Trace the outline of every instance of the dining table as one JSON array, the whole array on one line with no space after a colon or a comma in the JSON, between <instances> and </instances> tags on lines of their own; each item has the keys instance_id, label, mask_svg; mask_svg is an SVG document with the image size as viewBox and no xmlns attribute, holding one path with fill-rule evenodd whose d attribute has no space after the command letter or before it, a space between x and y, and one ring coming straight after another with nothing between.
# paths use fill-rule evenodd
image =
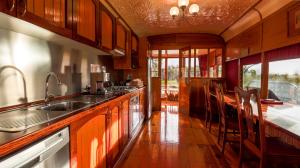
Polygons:
<instances>
[{"instance_id":1,"label":"dining table","mask_svg":"<svg viewBox=\"0 0 300 168\"><path fill-rule=\"evenodd\" d=\"M293 104L285 102L281 103L283 104L261 103L261 107L267 136L280 137L283 142L287 143L296 147L300 149L300 105ZM224 93L224 103L229 106L235 109L237 108L236 97L235 99L235 94L233 91ZM253 114L257 117L258 114L253 105ZM211 96L216 97L216 96L212 91Z\"/></svg>"}]
</instances>

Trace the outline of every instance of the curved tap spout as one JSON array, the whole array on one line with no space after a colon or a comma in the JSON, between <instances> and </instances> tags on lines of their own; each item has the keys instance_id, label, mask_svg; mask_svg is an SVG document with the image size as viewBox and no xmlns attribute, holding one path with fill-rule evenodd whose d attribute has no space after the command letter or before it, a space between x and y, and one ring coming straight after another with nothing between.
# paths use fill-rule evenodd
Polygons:
<instances>
[{"instance_id":1,"label":"curved tap spout","mask_svg":"<svg viewBox=\"0 0 300 168\"><path fill-rule=\"evenodd\" d=\"M22 103L27 103L28 101L27 94L27 90L25 76L23 72L21 70L14 66L10 65L7 65L0 68L0 74L6 69L13 69L19 73L22 77L23 83L23 88L24 98L20 98L19 101Z\"/></svg>"},{"instance_id":2,"label":"curved tap spout","mask_svg":"<svg viewBox=\"0 0 300 168\"><path fill-rule=\"evenodd\" d=\"M49 80L52 75L57 81L57 85L61 85L61 82L57 75L53 72L49 72L47 75L45 85L46 85L45 88L45 101L46 103L50 101L52 97L53 98L54 98L53 94L49 94L49 89L48 91L49 84Z\"/></svg>"}]
</instances>

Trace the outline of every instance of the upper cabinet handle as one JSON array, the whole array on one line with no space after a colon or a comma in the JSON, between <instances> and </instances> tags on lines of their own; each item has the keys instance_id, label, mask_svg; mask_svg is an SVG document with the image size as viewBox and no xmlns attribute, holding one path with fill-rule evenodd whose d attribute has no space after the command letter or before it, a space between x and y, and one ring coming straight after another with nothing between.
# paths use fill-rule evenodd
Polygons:
<instances>
[{"instance_id":1,"label":"upper cabinet handle","mask_svg":"<svg viewBox=\"0 0 300 168\"><path fill-rule=\"evenodd\" d=\"M23 0L24 5L24 9L21 15L22 16L24 16L26 14L27 10L27 0Z\"/></svg>"},{"instance_id":2,"label":"upper cabinet handle","mask_svg":"<svg viewBox=\"0 0 300 168\"><path fill-rule=\"evenodd\" d=\"M15 6L16 0L8 0L9 11L12 12L14 10Z\"/></svg>"},{"instance_id":3,"label":"upper cabinet handle","mask_svg":"<svg viewBox=\"0 0 300 168\"><path fill-rule=\"evenodd\" d=\"M18 0L18 15L20 16L24 16L26 14L27 10L27 0Z\"/></svg>"}]
</instances>

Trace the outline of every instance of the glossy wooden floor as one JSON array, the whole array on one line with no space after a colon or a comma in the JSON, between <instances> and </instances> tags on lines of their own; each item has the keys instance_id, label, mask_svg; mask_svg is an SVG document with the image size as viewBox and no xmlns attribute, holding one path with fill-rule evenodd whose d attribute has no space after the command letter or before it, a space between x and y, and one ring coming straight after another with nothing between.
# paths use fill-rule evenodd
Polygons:
<instances>
[{"instance_id":1,"label":"glossy wooden floor","mask_svg":"<svg viewBox=\"0 0 300 168\"><path fill-rule=\"evenodd\" d=\"M147 122L133 147L120 166L126 168L157 168L161 167L168 168L208 168L229 167L222 156L208 135L208 133L203 126L202 122L198 119L191 118L178 113L177 106L164 108L161 112L155 112L152 119Z\"/></svg>"}]
</instances>

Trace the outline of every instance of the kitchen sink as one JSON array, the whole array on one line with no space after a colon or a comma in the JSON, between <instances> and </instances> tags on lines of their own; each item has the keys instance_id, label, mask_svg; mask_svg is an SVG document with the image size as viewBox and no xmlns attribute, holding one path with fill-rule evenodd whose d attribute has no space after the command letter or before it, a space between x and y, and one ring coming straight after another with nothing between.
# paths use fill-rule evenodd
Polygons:
<instances>
[{"instance_id":1,"label":"kitchen sink","mask_svg":"<svg viewBox=\"0 0 300 168\"><path fill-rule=\"evenodd\" d=\"M34 107L26 109L22 109L4 112L0 114L0 131L9 132L16 132L23 131L31 127L46 123L62 117L77 111L86 107L90 105L91 104L90 102L72 101L63 101L65 102L60 102L43 106L37 107L39 108Z\"/></svg>"},{"instance_id":2,"label":"kitchen sink","mask_svg":"<svg viewBox=\"0 0 300 168\"><path fill-rule=\"evenodd\" d=\"M38 110L51 111L67 111L80 109L89 105L90 104L92 103L88 102L72 101L68 101L70 102L63 102L52 104L51 104L44 106L38 108Z\"/></svg>"}]
</instances>

